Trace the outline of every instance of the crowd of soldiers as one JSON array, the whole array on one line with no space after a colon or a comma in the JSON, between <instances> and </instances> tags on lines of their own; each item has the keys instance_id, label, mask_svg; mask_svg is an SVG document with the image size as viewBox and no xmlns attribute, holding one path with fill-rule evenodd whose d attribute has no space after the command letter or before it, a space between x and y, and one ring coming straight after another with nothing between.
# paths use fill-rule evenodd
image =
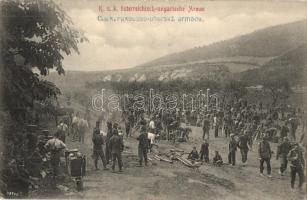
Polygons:
<instances>
[{"instance_id":1,"label":"crowd of soldiers","mask_svg":"<svg viewBox=\"0 0 307 200\"><path fill-rule=\"evenodd\" d=\"M175 139L180 142L189 140L188 133L191 129L182 127L182 124L200 126L203 130L201 138L203 139L199 153L195 146L187 157L192 161L210 162L209 155L210 132L213 132L213 137L223 137L228 138L228 164L236 166L236 153L238 149L240 150L242 163L247 165L248 157L248 153L253 147L254 141L259 141L258 148L259 170L261 175L265 177L271 177L271 167L272 151L270 142L278 142L278 146L275 158L280 160L280 167L279 174L283 176L289 161L291 173L291 188L294 188L295 180L297 173L299 178L299 186L300 190L304 181L304 163L303 150L299 143L303 138L297 138L297 131L300 123L304 129L304 121L302 117L302 111L298 109L293 109L289 111L285 111L279 108L273 109L263 109L262 104L257 105L251 105L244 101L239 101L223 108L194 112L185 112L178 110L163 113L157 112L150 115L144 112L138 111L131 111L122 114L122 120L118 121L111 119L107 120L103 117L98 119L92 133L93 151L93 157L95 169L99 171L98 162L101 158L104 170L109 170L108 166L111 162L112 173L117 165L120 173L123 171L123 166L122 153L124 149L124 137L128 138L137 135L138 147L139 166L148 164L148 154L158 139ZM66 148L65 141L65 137L68 127L63 121L58 125L56 135L45 144L45 149L51 152L53 170L56 175L60 159L60 151ZM212 161L215 166L222 166L225 164L220 153L216 150ZM101 131L103 123L106 123L107 130L105 136ZM263 174L265 162L267 170L267 175ZM125 135L122 129L121 124L125 127ZM80 138L80 142L84 142L84 136ZM174 137L178 132L181 137Z\"/></svg>"},{"instance_id":2,"label":"crowd of soldiers","mask_svg":"<svg viewBox=\"0 0 307 200\"><path fill-rule=\"evenodd\" d=\"M124 119L127 137L130 136L132 127L139 127L140 133L138 138L139 142L139 148L140 166L145 159L145 166L147 163L147 152L152 148L152 143L163 134L169 136L171 130L182 132L181 124L184 123L190 125L201 126L203 130L202 141L199 154L195 146L187 158L193 160L199 160L209 162L209 152L210 130L213 130L214 137L224 137L229 138L228 149L229 147L228 160L228 164L236 165L236 153L238 149L240 150L241 158L243 164L247 164L248 157L248 153L253 147L253 142L258 141L258 148L259 170L261 175L271 178L271 160L273 152L271 148L270 142L278 143L276 154L276 159L280 161L280 167L279 174L283 176L289 161L291 173L291 188L293 188L297 173L299 178L299 186L300 190L304 181L304 163L303 149L300 145L304 138L305 120L303 112L300 108L290 108L286 105L281 105L278 107L270 108L270 106L263 107L262 103L257 104L249 104L244 99L228 105L222 108L203 111L183 112L179 110L163 113L159 112L152 114L149 120L145 120L146 112L136 113L131 112L124 115ZM213 159L213 164L220 166L224 163L219 152L215 150L215 155ZM302 133L300 138L297 138L299 124L301 128ZM265 162L267 170L267 175L263 174Z\"/></svg>"},{"instance_id":3,"label":"crowd of soldiers","mask_svg":"<svg viewBox=\"0 0 307 200\"><path fill-rule=\"evenodd\" d=\"M98 118L92 134L94 168L99 171L98 160L102 160L103 170L107 170L110 163L113 173L117 165L119 172L123 171L122 153L124 149L124 137L129 138L135 135L138 142L138 148L139 166L148 164L148 155L157 141L163 139L181 142L189 140L190 126L197 126L202 128L202 143L198 152L195 146L187 157L192 161L198 161L209 163L209 152L214 141L211 137L223 137L228 139L228 162L224 163L220 152L216 150L212 159L213 166L222 166L226 163L235 167L237 151L239 150L242 164L248 164L249 153L253 148L253 142L258 141L258 155L260 176L272 178L272 170L271 163L274 153L271 147L271 142L277 143L276 160L280 160L279 173L282 177L290 165L291 188L294 188L296 178L298 174L298 186L301 190L304 182L304 169L305 165L304 156L304 148L299 144L306 140L305 133L306 118L302 109L281 105L277 107L263 106L262 103L257 104L249 104L244 100L240 100L221 107L194 111L185 111L178 109L167 111L159 110L153 113L148 113L138 110L131 110L122 113L121 120L116 120L111 117L107 120L103 117ZM14 148L21 151L21 155L29 159L22 164L17 164L17 160L8 163L13 168L24 166L28 169L32 169L31 176L38 172L41 173L32 163L39 161L41 166L48 158L53 176L59 175L60 160L66 145L66 136L72 134L73 141L78 141L83 145L86 131L90 127L88 116L81 117L79 113L75 113L70 123L62 119L57 127L54 136L50 137L47 130L43 131L43 138L36 138L31 134L26 134L26 139L23 146L27 147L26 151L21 148ZM101 133L103 123L106 123L107 130L105 135ZM267 175L264 174L265 164ZM28 188L26 183L24 188ZM11 170L8 174L14 172ZM38 176L47 176L42 174Z\"/></svg>"},{"instance_id":4,"label":"crowd of soldiers","mask_svg":"<svg viewBox=\"0 0 307 200\"><path fill-rule=\"evenodd\" d=\"M202 125L203 131L203 139L205 139L204 145L209 138L209 131L212 127L215 137L219 137L220 132L224 133L225 137L230 137L229 144L228 163L232 165L236 165L236 152L239 148L242 159L242 163L247 163L248 153L252 148L253 142L260 139L258 146L258 154L260 173L263 177L264 163L266 163L268 177L271 177L271 160L273 151L269 142L278 142L278 145L276 155L276 160L280 159L280 167L279 174L283 176L289 162L290 162L291 178L291 188L294 188L295 179L297 173L299 178L299 188L302 189L302 185L304 181L304 162L303 149L299 144L299 142L303 142L304 136L305 123L302 111L299 109L292 109L287 112L283 108L268 109L264 110L261 103L260 103L258 107L255 105L248 105L246 101L242 101L232 106L228 105L224 110L216 110L210 113L205 113ZM300 123L302 126L302 132L300 140L297 137L297 130ZM220 157L218 152L216 152L216 157ZM201 152L203 152L203 147L201 147Z\"/></svg>"}]
</instances>

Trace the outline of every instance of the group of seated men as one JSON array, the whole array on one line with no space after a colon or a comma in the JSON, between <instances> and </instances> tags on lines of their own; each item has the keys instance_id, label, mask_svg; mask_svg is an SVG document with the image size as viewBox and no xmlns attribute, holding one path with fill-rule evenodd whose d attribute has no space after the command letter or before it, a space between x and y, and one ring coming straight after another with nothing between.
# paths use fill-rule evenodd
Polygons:
<instances>
[{"instance_id":1,"label":"group of seated men","mask_svg":"<svg viewBox=\"0 0 307 200\"><path fill-rule=\"evenodd\" d=\"M189 153L188 158L190 160L193 162L198 161L206 161L204 162L209 163L209 145L208 140L205 139L200 148L199 154L198 152L195 146L194 148L193 146L193 150ZM221 166L223 163L223 161L221 156L218 151L215 151L215 155L213 159L213 164L217 166Z\"/></svg>"}]
</instances>

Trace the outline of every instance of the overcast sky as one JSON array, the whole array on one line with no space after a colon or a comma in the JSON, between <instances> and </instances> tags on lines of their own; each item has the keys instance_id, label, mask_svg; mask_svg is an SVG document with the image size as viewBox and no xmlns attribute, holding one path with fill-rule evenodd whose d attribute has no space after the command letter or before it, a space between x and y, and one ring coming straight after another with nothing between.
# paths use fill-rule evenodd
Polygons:
<instances>
[{"instance_id":1,"label":"overcast sky","mask_svg":"<svg viewBox=\"0 0 307 200\"><path fill-rule=\"evenodd\" d=\"M111 1L85 0L57 0L62 7L72 19L76 27L84 31L90 42L79 45L80 55L74 54L65 58L63 63L66 70L77 70L92 71L130 68L170 53L181 51L198 46L203 46L218 41L227 39L263 28L274 25L286 23L306 18L307 14L306 2L289 3L285 2L239 2L222 1L214 2L185 0L173 1L175 0L162 1L154 0L150 1L146 0L135 1L115 0ZM100 13L98 9L99 6L144 5L167 6L172 5L185 7L191 5L195 7L204 7L206 11L192 14L184 13L177 14L172 12L167 15L182 16L201 16L204 21L191 23L167 23L163 22L159 23L154 23L144 22L136 23L102 22L97 20L97 15L114 16L114 13ZM133 13L118 13L117 16L129 16L133 15L152 16L165 16L165 14Z\"/></svg>"}]
</instances>

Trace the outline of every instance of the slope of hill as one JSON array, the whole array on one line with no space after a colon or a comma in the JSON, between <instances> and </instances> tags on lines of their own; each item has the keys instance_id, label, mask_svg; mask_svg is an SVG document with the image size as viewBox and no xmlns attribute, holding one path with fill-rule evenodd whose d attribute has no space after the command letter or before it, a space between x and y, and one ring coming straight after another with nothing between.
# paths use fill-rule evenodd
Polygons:
<instances>
[{"instance_id":1,"label":"slope of hill","mask_svg":"<svg viewBox=\"0 0 307 200\"><path fill-rule=\"evenodd\" d=\"M195 64L188 67L182 66L170 67L166 68L162 68L154 70L150 69L142 69L134 68L122 70L110 71L91 72L73 71L67 71L65 76L60 76L56 73L51 73L45 78L48 80L55 83L64 93L73 90L77 90L84 87L86 83L113 81L114 82L124 81L135 82L133 81L140 82L149 80L153 80L166 81L179 79L186 80L194 79L193 80L207 79L210 80L224 80L231 76L231 72L226 67L222 65L212 64L206 64L206 66L203 64Z\"/></svg>"},{"instance_id":2,"label":"slope of hill","mask_svg":"<svg viewBox=\"0 0 307 200\"><path fill-rule=\"evenodd\" d=\"M139 69L153 69L151 70L161 69L169 67L191 67L196 66L203 65L204 67L214 65L222 65L226 67L230 72L234 73L243 71L259 67L271 60L271 59L275 57L262 57L242 56L235 56L237 57L232 57L216 58L205 60L200 60L184 63L176 64L164 65L141 67L136 67Z\"/></svg>"},{"instance_id":3,"label":"slope of hill","mask_svg":"<svg viewBox=\"0 0 307 200\"><path fill-rule=\"evenodd\" d=\"M307 81L306 82L307 68L307 43L303 44L298 47L288 51L280 56L273 59L264 65L260 68L256 69L248 70L239 74L239 77L244 80L248 81L255 84L261 84L264 80L273 79L284 80L288 80L291 85L306 85Z\"/></svg>"},{"instance_id":4,"label":"slope of hill","mask_svg":"<svg viewBox=\"0 0 307 200\"><path fill-rule=\"evenodd\" d=\"M137 81L156 80L165 81L177 79L194 80L206 79L219 81L223 81L234 76L239 79L245 80L250 84L261 84L262 80L277 78L287 79L292 84L301 84L306 74L304 74L306 65L306 48L307 28L307 20L267 28L242 36L227 41L223 41L208 46L192 49L160 58L138 67L121 70L94 72L85 72L71 71L67 72L66 76L61 76L51 73L48 79L56 83L60 88L69 90L73 88L78 88L85 85L86 82L113 81Z\"/></svg>"},{"instance_id":5,"label":"slope of hill","mask_svg":"<svg viewBox=\"0 0 307 200\"><path fill-rule=\"evenodd\" d=\"M186 63L211 59L242 56L253 57L273 57L278 56L290 49L296 48L306 40L307 36L307 20L304 20L275 26L256 31L252 33L241 36L228 40L219 42L206 46L191 49L177 53L172 54L162 57L141 65L138 67L161 66Z\"/></svg>"}]
</instances>

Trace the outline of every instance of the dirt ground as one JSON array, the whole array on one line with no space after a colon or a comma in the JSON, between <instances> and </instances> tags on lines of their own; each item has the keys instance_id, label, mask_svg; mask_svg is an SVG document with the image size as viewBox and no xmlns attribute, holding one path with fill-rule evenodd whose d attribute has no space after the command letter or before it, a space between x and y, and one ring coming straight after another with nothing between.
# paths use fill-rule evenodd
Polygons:
<instances>
[{"instance_id":1,"label":"dirt ground","mask_svg":"<svg viewBox=\"0 0 307 200\"><path fill-rule=\"evenodd\" d=\"M137 148L137 141L133 138L125 139L125 149L123 155L124 169L124 173L114 173L102 170L95 171L91 157L92 146L91 141L91 132L89 131L86 138L85 145L81 145L77 142L68 141L68 148L77 148L87 155L87 174L84 180L84 190L81 192L77 192L73 184L69 185L67 191L59 191L46 195L33 196L36 198L58 198L73 199L77 198L92 199L110 199L115 200L119 199L136 200L167 199L172 200L201 199L252 200L280 199L281 200L294 200L304 199L304 192L290 191L290 171L288 167L284 177L278 174L279 162L273 154L272 164L272 179L260 176L259 171L257 155L257 144L254 145L248 156L248 162L246 165L242 164L240 152L237 152L237 166L226 165L219 167L212 166L212 164L204 164L200 167L196 169L186 167L178 161L172 164L165 162L153 159L153 153L148 155L152 159L146 167L138 167ZM192 127L191 138L189 142L172 144L166 141L160 141L155 149L160 152L167 152L171 149L178 148L190 153L193 146L200 147L201 143L201 128L197 127ZM228 143L228 139L221 135L219 138L214 138L211 131L209 146L210 152L210 161L213 156L214 151L218 150L221 154L224 162L227 162ZM272 148L276 153L276 144L272 144ZM100 169L102 169L102 164L100 160Z\"/></svg>"}]
</instances>

